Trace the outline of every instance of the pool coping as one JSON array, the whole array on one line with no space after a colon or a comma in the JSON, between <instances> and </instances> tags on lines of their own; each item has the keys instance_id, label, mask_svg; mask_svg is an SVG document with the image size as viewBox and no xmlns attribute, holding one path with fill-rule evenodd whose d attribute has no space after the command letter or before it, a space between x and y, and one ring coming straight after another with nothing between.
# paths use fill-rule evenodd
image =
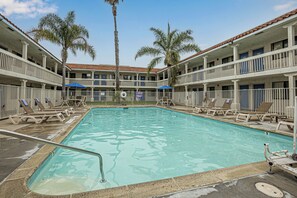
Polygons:
<instances>
[{"instance_id":1,"label":"pool coping","mask_svg":"<svg viewBox=\"0 0 297 198\"><path fill-rule=\"evenodd\" d=\"M142 183L111 188L86 192L64 195L45 195L36 193L30 190L27 185L28 180L48 156L53 152L55 148L51 146L45 145L10 174L0 185L0 197L77 197L102 197L149 197L181 191L218 183L241 178L248 176L264 173L268 168L267 164L264 161L219 169L177 177ZM115 108L134 107L140 107L135 105L129 106L93 106L78 119L73 123L63 132L59 136L55 137L53 141L61 143L69 134L89 112L92 108L106 108L111 107ZM204 117L187 112L169 108L161 107L165 109L200 117ZM159 106L151 105L142 105L141 107L157 107L160 108ZM206 117L210 119L217 120L225 122L227 121ZM238 124L238 125L253 128L248 126ZM277 132L273 132L278 134L285 135ZM234 124L236 123L226 122L228 123Z\"/></svg>"}]
</instances>

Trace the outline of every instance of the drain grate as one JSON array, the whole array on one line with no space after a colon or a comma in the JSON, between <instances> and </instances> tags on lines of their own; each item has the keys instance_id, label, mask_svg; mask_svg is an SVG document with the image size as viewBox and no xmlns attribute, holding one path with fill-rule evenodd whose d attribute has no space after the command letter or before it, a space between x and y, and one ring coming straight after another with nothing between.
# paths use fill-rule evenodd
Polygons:
<instances>
[{"instance_id":1,"label":"drain grate","mask_svg":"<svg viewBox=\"0 0 297 198\"><path fill-rule=\"evenodd\" d=\"M282 191L276 187L267 183L259 182L255 184L256 189L266 195L270 197L278 198L282 198L284 195Z\"/></svg>"}]
</instances>

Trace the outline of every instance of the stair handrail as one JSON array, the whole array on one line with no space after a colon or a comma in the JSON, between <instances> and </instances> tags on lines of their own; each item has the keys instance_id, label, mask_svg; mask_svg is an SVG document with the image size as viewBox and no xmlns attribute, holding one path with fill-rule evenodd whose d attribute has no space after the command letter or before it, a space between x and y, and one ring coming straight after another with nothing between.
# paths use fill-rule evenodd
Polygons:
<instances>
[{"instance_id":1,"label":"stair handrail","mask_svg":"<svg viewBox=\"0 0 297 198\"><path fill-rule=\"evenodd\" d=\"M101 176L101 178L100 182L102 183L106 182L103 169L103 159L100 153L98 153L91 151L82 149L57 143L47 140L31 136L15 132L2 129L0 129L0 134L7 136L14 137L19 139L23 139L34 142L50 145L57 147L75 151L91 155L96 156L98 157L99 161L99 168Z\"/></svg>"}]
</instances>

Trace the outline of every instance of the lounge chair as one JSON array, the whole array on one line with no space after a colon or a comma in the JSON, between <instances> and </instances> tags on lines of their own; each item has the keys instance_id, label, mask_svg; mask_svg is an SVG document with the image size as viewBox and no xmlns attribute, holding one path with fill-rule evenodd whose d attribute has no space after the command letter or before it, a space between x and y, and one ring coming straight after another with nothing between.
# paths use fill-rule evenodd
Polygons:
<instances>
[{"instance_id":1,"label":"lounge chair","mask_svg":"<svg viewBox=\"0 0 297 198\"><path fill-rule=\"evenodd\" d=\"M87 106L86 101L87 97L85 96L81 96L80 100L77 104L77 107L83 107ZM77 99L79 99L78 97Z\"/></svg>"},{"instance_id":2,"label":"lounge chair","mask_svg":"<svg viewBox=\"0 0 297 198\"><path fill-rule=\"evenodd\" d=\"M70 113L72 114L75 113L74 109L72 107L66 106L68 107L64 106L53 106L55 105L51 102L50 98L46 98L46 102L48 103L50 109L59 110L63 110L67 109L69 112Z\"/></svg>"},{"instance_id":3,"label":"lounge chair","mask_svg":"<svg viewBox=\"0 0 297 198\"><path fill-rule=\"evenodd\" d=\"M213 116L218 115L224 115L226 111L231 109L232 100L230 99L226 99L223 105L221 106L223 107L214 107L210 109L207 110L207 114L212 114Z\"/></svg>"},{"instance_id":4,"label":"lounge chair","mask_svg":"<svg viewBox=\"0 0 297 198\"><path fill-rule=\"evenodd\" d=\"M43 120L41 121L46 121L52 118L56 118L61 122L62 122L66 119L65 118L62 113L58 112L51 112L47 111L43 112L39 111L40 112L34 112L34 110L30 107L25 99L20 99L19 102L25 111L26 115L33 116L36 118L40 118Z\"/></svg>"},{"instance_id":5,"label":"lounge chair","mask_svg":"<svg viewBox=\"0 0 297 198\"><path fill-rule=\"evenodd\" d=\"M269 144L264 144L265 148L264 153L265 158L269 165L270 169L268 173L272 173L272 167L277 167L282 170L297 177L297 154L292 154L290 155L287 150L284 150L276 152L271 152L269 149Z\"/></svg>"},{"instance_id":6,"label":"lounge chair","mask_svg":"<svg viewBox=\"0 0 297 198\"><path fill-rule=\"evenodd\" d=\"M29 122L29 120L31 120L37 124L38 124L46 120L46 119L47 118L42 115L34 115L20 114L16 114L14 115L9 115L9 119L14 125L15 123L15 125L20 123L21 122Z\"/></svg>"},{"instance_id":7,"label":"lounge chair","mask_svg":"<svg viewBox=\"0 0 297 198\"><path fill-rule=\"evenodd\" d=\"M208 109L211 109L215 107L216 100L214 97L208 104L206 107L201 107L203 106L197 107L195 107L193 111L195 113L206 113Z\"/></svg>"},{"instance_id":8,"label":"lounge chair","mask_svg":"<svg viewBox=\"0 0 297 198\"><path fill-rule=\"evenodd\" d=\"M256 118L260 121L264 121L265 117L268 116L269 116L269 114L268 112L271 107L273 103L271 102L262 102L258 108L254 111L243 111L239 112L236 118L236 121L243 121L247 122L250 121L251 118Z\"/></svg>"},{"instance_id":9,"label":"lounge chair","mask_svg":"<svg viewBox=\"0 0 297 198\"><path fill-rule=\"evenodd\" d=\"M40 111L47 112L58 112L62 113L68 117L70 116L70 112L66 109L46 109L39 99L37 98L34 99L36 103L37 104Z\"/></svg>"},{"instance_id":10,"label":"lounge chair","mask_svg":"<svg viewBox=\"0 0 297 198\"><path fill-rule=\"evenodd\" d=\"M286 125L287 126L289 130L293 131L294 127L294 120L292 119L288 119L280 121L279 121L277 126L276 129L277 130L279 130L281 125Z\"/></svg>"}]
</instances>

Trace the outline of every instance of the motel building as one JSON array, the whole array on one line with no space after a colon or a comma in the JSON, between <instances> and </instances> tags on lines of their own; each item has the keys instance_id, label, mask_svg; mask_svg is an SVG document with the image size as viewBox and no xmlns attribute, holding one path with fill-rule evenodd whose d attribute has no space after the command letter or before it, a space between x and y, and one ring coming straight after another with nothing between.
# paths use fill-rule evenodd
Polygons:
<instances>
[{"instance_id":1,"label":"motel building","mask_svg":"<svg viewBox=\"0 0 297 198\"><path fill-rule=\"evenodd\" d=\"M148 75L145 67L120 66L120 84L121 90L127 93L126 101L135 101L137 93L141 93L141 97L136 99L148 102L155 102L166 94L165 91L158 90L159 86L167 85L170 77L172 68L176 68L176 81L170 95L176 105L183 105L192 107L202 105L205 99L216 98L217 102L216 106L221 106L226 99L233 99L232 108L239 110L255 110L263 101L274 102L270 112L288 115L292 115L293 111L297 72L297 10L292 11L263 24L184 59L179 64L169 68L155 69ZM45 48L36 42L12 22L4 16L0 14L0 119L21 111L17 100L21 98L27 99L33 108L37 108L33 101L36 97L43 101L49 97L57 105L61 103L62 68L61 61ZM67 89L67 97L86 96L89 102L101 102L112 101L115 88L115 66L98 64L68 63L67 67L66 84L76 82L84 85L86 89Z\"/></svg>"}]
</instances>

